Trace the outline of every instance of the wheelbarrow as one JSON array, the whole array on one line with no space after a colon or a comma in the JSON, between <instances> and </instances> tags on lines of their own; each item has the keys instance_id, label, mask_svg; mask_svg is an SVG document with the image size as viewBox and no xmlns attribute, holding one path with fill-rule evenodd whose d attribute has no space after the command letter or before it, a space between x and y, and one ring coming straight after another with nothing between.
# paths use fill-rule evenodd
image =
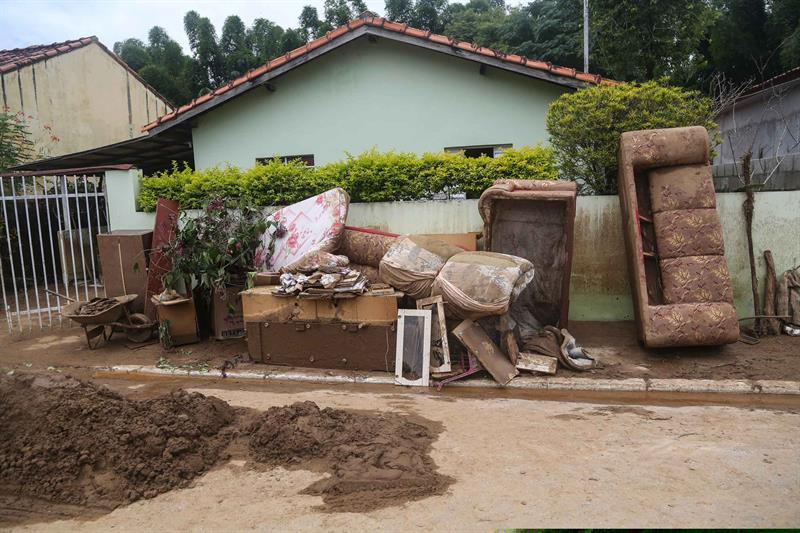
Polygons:
<instances>
[{"instance_id":1,"label":"wheelbarrow","mask_svg":"<svg viewBox=\"0 0 800 533\"><path fill-rule=\"evenodd\" d=\"M123 331L130 342L145 342L151 338L155 324L148 316L140 313L130 313L128 307L137 297L136 293L106 299L95 298L89 301L74 301L63 308L61 314L75 322L83 328L90 349L95 349L99 344L101 335L104 341L110 340L114 332ZM81 308L98 302L100 300L115 300L115 303L93 314L88 314L81 312Z\"/></svg>"}]
</instances>

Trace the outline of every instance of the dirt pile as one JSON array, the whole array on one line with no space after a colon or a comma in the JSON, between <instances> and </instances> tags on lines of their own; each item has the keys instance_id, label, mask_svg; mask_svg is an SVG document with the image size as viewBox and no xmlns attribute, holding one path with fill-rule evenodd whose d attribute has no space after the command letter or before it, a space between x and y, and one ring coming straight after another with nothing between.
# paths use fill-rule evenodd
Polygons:
<instances>
[{"instance_id":1,"label":"dirt pile","mask_svg":"<svg viewBox=\"0 0 800 533\"><path fill-rule=\"evenodd\" d=\"M128 400L110 390L61 375L4 377L0 379L0 494L20 494L59 503L111 508L143 498L149 498L187 483L207 470L219 460L234 433L235 410L219 399L179 390L167 395L143 401Z\"/></svg>"},{"instance_id":2,"label":"dirt pile","mask_svg":"<svg viewBox=\"0 0 800 533\"><path fill-rule=\"evenodd\" d=\"M407 417L389 413L360 413L329 408L321 409L313 402L302 402L287 406L270 408L256 419L249 428L249 449L252 460L271 466L282 466L327 471L331 476L310 485L304 493L322 496L327 510L361 512L394 505L443 493L453 480L436 472L436 465L428 454L437 434L425 426L409 421Z\"/></svg>"}]
</instances>

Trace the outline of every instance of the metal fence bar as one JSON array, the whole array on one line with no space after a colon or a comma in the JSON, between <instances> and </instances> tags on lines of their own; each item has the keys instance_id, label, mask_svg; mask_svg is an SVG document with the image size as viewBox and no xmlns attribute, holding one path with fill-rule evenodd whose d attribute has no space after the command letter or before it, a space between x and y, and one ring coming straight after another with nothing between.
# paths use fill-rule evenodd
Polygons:
<instances>
[{"instance_id":1,"label":"metal fence bar","mask_svg":"<svg viewBox=\"0 0 800 533\"><path fill-rule=\"evenodd\" d=\"M29 322L29 332L32 328L32 318L30 308L30 303L28 294L27 279L25 275L26 271L22 246L22 238L19 232L19 223L18 202L14 200L14 208L18 247L20 255L20 261L25 303ZM12 196L15 192L16 186L15 187L14 176L12 176L11 180Z\"/></svg>"},{"instance_id":2,"label":"metal fence bar","mask_svg":"<svg viewBox=\"0 0 800 533\"><path fill-rule=\"evenodd\" d=\"M45 185L44 190L45 203L47 214L47 218L48 232L50 245L51 259L53 271L56 303L59 311L58 318L60 326L62 323L62 318L60 312L61 302L58 280L58 276L52 230L53 228L51 219L49 199L48 189ZM44 182L46 186L48 183L48 177L44 177ZM55 190L57 191L57 180ZM57 203L57 194L56 196L56 201ZM58 208L56 203L56 210Z\"/></svg>"},{"instance_id":3,"label":"metal fence bar","mask_svg":"<svg viewBox=\"0 0 800 533\"><path fill-rule=\"evenodd\" d=\"M94 189L94 193L96 213L97 231L99 235L101 228L99 198L97 193L98 189L98 186L102 181L105 178L101 176L95 176ZM104 296L107 296L105 289L105 282L104 285ZM104 205L107 206L108 205L107 201L104 201ZM98 243L98 249L99 247L99 241Z\"/></svg>"},{"instance_id":4,"label":"metal fence bar","mask_svg":"<svg viewBox=\"0 0 800 533\"><path fill-rule=\"evenodd\" d=\"M93 235L89 201L88 196L87 175L83 176L84 191L87 195L84 197L85 201L87 223L87 227L89 234L90 255L92 270L94 294L96 298L98 295L98 289L97 291L98 281L97 272L95 262L95 257L93 243ZM99 232L99 226L98 228L98 234Z\"/></svg>"},{"instance_id":5,"label":"metal fence bar","mask_svg":"<svg viewBox=\"0 0 800 533\"><path fill-rule=\"evenodd\" d=\"M47 271L47 266L42 234L43 230L41 220L39 205L39 200L37 194L37 179L34 175L32 179L33 191L34 198L39 240L41 254L42 270L43 274L45 291L46 309L48 317L48 326L52 326L52 319L49 286ZM40 308L40 315L43 310Z\"/></svg>"},{"instance_id":6,"label":"metal fence bar","mask_svg":"<svg viewBox=\"0 0 800 533\"><path fill-rule=\"evenodd\" d=\"M13 329L13 325L11 319L11 312L10 307L7 302L7 295L5 285L5 278L2 260L0 260L0 286L2 286L3 310L6 317L9 333L12 333ZM0 187L2 187L2 183L0 181Z\"/></svg>"},{"instance_id":7,"label":"metal fence bar","mask_svg":"<svg viewBox=\"0 0 800 533\"><path fill-rule=\"evenodd\" d=\"M0 199L2 199L5 230L11 270L11 275L14 292L16 313L19 317L20 309L19 294L16 279L16 270L14 264L8 216L6 202L6 197L2 181L0 178ZM6 306L6 312L9 325L9 332L13 332L13 325L10 319L10 306ZM18 321L20 332L22 331L21 321ZM13 183L12 185L12 200L13 198Z\"/></svg>"},{"instance_id":8,"label":"metal fence bar","mask_svg":"<svg viewBox=\"0 0 800 533\"><path fill-rule=\"evenodd\" d=\"M28 235L29 255L30 254L32 275L34 287L34 293L36 304L37 315L40 328L41 330L43 326L42 319L41 307L39 295L36 265L36 261L34 255L34 248L30 220L30 213L28 204L28 200L24 200L25 216ZM25 176L21 176L22 189L24 193L26 186Z\"/></svg>"},{"instance_id":9,"label":"metal fence bar","mask_svg":"<svg viewBox=\"0 0 800 533\"><path fill-rule=\"evenodd\" d=\"M72 265L75 294L76 301L80 297L79 292L77 276L75 272L76 263L75 259L74 246L72 234L72 224L69 209L69 200L65 193L68 191L68 186L67 177L65 174L62 178L63 192L65 195L63 199L62 205L64 208L65 226L70 244L70 250ZM66 277L66 268L64 272Z\"/></svg>"},{"instance_id":10,"label":"metal fence bar","mask_svg":"<svg viewBox=\"0 0 800 533\"><path fill-rule=\"evenodd\" d=\"M80 249L81 265L83 277L84 291L87 302L89 299L88 283L86 277L87 271L85 258L83 238L82 236L83 230L81 225L80 204L79 199L75 198L76 212L76 218L78 229L78 233ZM75 190L78 191L78 177L73 175L73 185Z\"/></svg>"}]
</instances>

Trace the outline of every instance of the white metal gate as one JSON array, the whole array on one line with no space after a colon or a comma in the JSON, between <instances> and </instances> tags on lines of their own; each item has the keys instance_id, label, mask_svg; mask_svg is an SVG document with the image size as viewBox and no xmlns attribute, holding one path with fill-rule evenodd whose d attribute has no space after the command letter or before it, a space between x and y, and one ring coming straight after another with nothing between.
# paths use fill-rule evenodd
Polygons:
<instances>
[{"instance_id":1,"label":"white metal gate","mask_svg":"<svg viewBox=\"0 0 800 533\"><path fill-rule=\"evenodd\" d=\"M29 331L35 327L44 328L62 324L60 309L71 300L85 300L104 294L100 281L101 276L97 254L97 234L106 231L108 222L103 174L95 175L40 175L21 174L0 176L0 285L2 289L2 309L10 333Z\"/></svg>"}]
</instances>

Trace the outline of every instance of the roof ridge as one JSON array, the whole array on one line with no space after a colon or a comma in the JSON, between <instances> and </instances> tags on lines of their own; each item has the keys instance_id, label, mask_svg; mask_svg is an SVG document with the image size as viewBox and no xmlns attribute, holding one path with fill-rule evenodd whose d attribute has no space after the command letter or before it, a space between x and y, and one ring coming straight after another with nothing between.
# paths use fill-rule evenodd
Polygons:
<instances>
[{"instance_id":1,"label":"roof ridge","mask_svg":"<svg viewBox=\"0 0 800 533\"><path fill-rule=\"evenodd\" d=\"M77 49L81 48L91 43L99 43L99 39L94 35L92 36L48 44L32 45L27 47L11 49L0 50L0 73L9 72L40 61Z\"/></svg>"},{"instance_id":2,"label":"roof ridge","mask_svg":"<svg viewBox=\"0 0 800 533\"><path fill-rule=\"evenodd\" d=\"M244 74L226 82L207 94L200 96L144 126L141 131L147 131L176 118L180 115L225 93L232 89L287 63L363 26L373 27L425 41L448 46L455 49L540 71L590 84L618 84L613 80L605 79L598 74L579 72L573 68L553 65L548 62L536 60L467 42L409 26L408 24L395 22L365 12L358 17L295 49L269 60L261 66L249 70Z\"/></svg>"}]
</instances>

